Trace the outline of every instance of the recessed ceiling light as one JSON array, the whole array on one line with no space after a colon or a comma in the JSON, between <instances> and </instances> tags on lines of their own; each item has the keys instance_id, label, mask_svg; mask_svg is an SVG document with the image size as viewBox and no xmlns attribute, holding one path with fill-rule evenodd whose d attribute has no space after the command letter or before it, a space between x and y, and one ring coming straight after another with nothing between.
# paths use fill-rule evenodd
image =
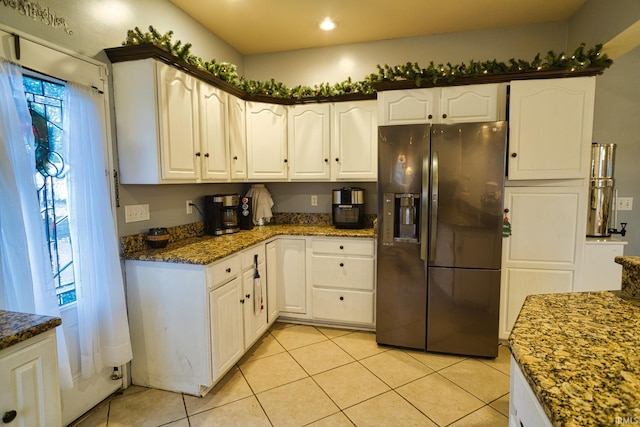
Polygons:
<instances>
[{"instance_id":1,"label":"recessed ceiling light","mask_svg":"<svg viewBox=\"0 0 640 427\"><path fill-rule=\"evenodd\" d=\"M334 29L336 27L337 23L327 16L319 25L320 28L325 31L330 31Z\"/></svg>"}]
</instances>

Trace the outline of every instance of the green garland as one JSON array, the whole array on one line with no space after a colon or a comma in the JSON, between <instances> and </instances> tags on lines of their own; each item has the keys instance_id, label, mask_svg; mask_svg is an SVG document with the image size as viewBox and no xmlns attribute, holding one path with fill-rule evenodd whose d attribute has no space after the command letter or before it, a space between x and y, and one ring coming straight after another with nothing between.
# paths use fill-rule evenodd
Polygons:
<instances>
[{"instance_id":1,"label":"green garland","mask_svg":"<svg viewBox=\"0 0 640 427\"><path fill-rule=\"evenodd\" d=\"M164 49L172 55L195 67L209 72L218 78L252 95L264 95L286 99L299 99L311 97L330 97L354 93L369 94L375 93L374 84L381 82L404 80L413 80L419 88L423 82L431 82L435 85L439 81L451 82L460 77L477 77L483 75L538 71L543 70L564 70L573 71L591 67L608 68L614 63L606 54L602 54L602 43L586 51L582 42L570 57L550 51L543 57L538 53L532 61L510 59L507 63L494 60L480 62L472 60L467 64L463 63L454 65L450 63L436 65L433 61L424 69L416 63L408 62L404 65L384 66L377 65L377 73L372 73L362 81L352 81L350 77L346 80L337 84L322 83L312 87L300 85L290 89L285 85L272 79L266 82L247 79L238 75L236 65L227 62L207 61L190 53L192 43L172 42L173 30L161 35L153 26L149 26L149 32L144 33L137 27L133 30L129 30L124 45L152 44Z\"/></svg>"}]
</instances>

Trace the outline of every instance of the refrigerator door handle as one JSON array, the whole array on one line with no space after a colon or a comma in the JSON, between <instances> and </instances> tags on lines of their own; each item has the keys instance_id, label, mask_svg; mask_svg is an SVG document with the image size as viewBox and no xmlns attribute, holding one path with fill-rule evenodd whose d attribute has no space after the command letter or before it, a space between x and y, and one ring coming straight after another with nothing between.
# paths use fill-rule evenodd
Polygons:
<instances>
[{"instance_id":1,"label":"refrigerator door handle","mask_svg":"<svg viewBox=\"0 0 640 427\"><path fill-rule=\"evenodd\" d=\"M428 201L429 193L428 189L429 183L429 157L427 152L423 157L422 172L422 189L421 200L420 239L420 256L422 260L427 260L427 250L428 228L428 223L429 221L427 216L428 208Z\"/></svg>"},{"instance_id":2,"label":"refrigerator door handle","mask_svg":"<svg viewBox=\"0 0 640 427\"><path fill-rule=\"evenodd\" d=\"M438 152L433 150L431 164L431 207L430 212L431 216L430 221L430 238L429 257L430 261L434 261L436 257L437 239L438 204L439 179L438 162Z\"/></svg>"}]
</instances>

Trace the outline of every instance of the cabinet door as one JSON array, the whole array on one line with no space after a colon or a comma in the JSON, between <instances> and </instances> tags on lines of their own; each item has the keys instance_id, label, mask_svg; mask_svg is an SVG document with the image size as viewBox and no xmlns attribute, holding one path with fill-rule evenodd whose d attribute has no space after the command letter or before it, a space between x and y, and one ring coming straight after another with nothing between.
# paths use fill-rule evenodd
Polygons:
<instances>
[{"instance_id":1,"label":"cabinet door","mask_svg":"<svg viewBox=\"0 0 640 427\"><path fill-rule=\"evenodd\" d=\"M243 302L244 316L244 346L248 349L267 329L267 312L266 275L265 266L264 262L258 265L259 279L254 278L255 269L251 268L243 273L244 303Z\"/></svg>"},{"instance_id":2,"label":"cabinet door","mask_svg":"<svg viewBox=\"0 0 640 427\"><path fill-rule=\"evenodd\" d=\"M317 319L322 319L340 322L372 324L374 320L374 296L373 292L362 292L346 290L330 289L323 289L313 288L313 317Z\"/></svg>"},{"instance_id":3,"label":"cabinet door","mask_svg":"<svg viewBox=\"0 0 640 427\"><path fill-rule=\"evenodd\" d=\"M513 180L587 178L589 173L590 155L594 106L595 77L579 77L575 78L511 81L510 100L510 144L508 162L508 179Z\"/></svg>"},{"instance_id":4,"label":"cabinet door","mask_svg":"<svg viewBox=\"0 0 640 427\"><path fill-rule=\"evenodd\" d=\"M584 250L584 260L581 278L576 284L574 291L580 292L587 291L620 290L622 279L622 265L615 263L615 256L623 256L625 242L621 241L604 241L600 242L596 239L586 242Z\"/></svg>"},{"instance_id":5,"label":"cabinet door","mask_svg":"<svg viewBox=\"0 0 640 427\"><path fill-rule=\"evenodd\" d=\"M377 102L378 120L380 125L395 125L425 123L433 123L439 115L437 110L439 106L438 100L440 91L438 88L428 89L418 89L387 91L379 92Z\"/></svg>"},{"instance_id":6,"label":"cabinet door","mask_svg":"<svg viewBox=\"0 0 640 427\"><path fill-rule=\"evenodd\" d=\"M373 290L374 286L374 262L373 258L362 258L338 256L321 256L313 255L311 262L311 271L312 285L315 287L325 287L355 289L366 290Z\"/></svg>"},{"instance_id":7,"label":"cabinet door","mask_svg":"<svg viewBox=\"0 0 640 427\"><path fill-rule=\"evenodd\" d=\"M500 323L500 337L506 339L517 316L526 296L531 294L561 292L571 292L582 265L582 255L586 225L586 189L582 187L505 187L505 204L512 227L512 235L503 240Z\"/></svg>"},{"instance_id":8,"label":"cabinet door","mask_svg":"<svg viewBox=\"0 0 640 427\"><path fill-rule=\"evenodd\" d=\"M195 181L199 174L199 159L196 155L199 149L198 100L196 82L195 78L171 66L161 63L157 63L158 71L158 113L160 118L161 138L161 153L162 179L178 179ZM150 162L156 159L149 159Z\"/></svg>"},{"instance_id":9,"label":"cabinet door","mask_svg":"<svg viewBox=\"0 0 640 427\"><path fill-rule=\"evenodd\" d=\"M571 270L531 268L517 268L508 266L503 268L501 282L501 304L499 337L502 339L507 339L523 304L525 299L528 295L571 292L573 285L575 272Z\"/></svg>"},{"instance_id":10,"label":"cabinet door","mask_svg":"<svg viewBox=\"0 0 640 427\"><path fill-rule=\"evenodd\" d=\"M229 123L229 138L230 160L230 174L232 180L247 180L246 136L246 105L245 101L232 95L228 95L229 113L228 111Z\"/></svg>"},{"instance_id":11,"label":"cabinet door","mask_svg":"<svg viewBox=\"0 0 640 427\"><path fill-rule=\"evenodd\" d=\"M377 132L376 101L359 101L357 102L341 102L334 105L332 156L332 180L377 181Z\"/></svg>"},{"instance_id":12,"label":"cabinet door","mask_svg":"<svg viewBox=\"0 0 640 427\"><path fill-rule=\"evenodd\" d=\"M484 122L500 120L504 119L504 115L506 104L506 99L501 94L505 87L498 84L485 84L481 85L473 85L444 87L441 89L440 104L440 115L439 119L441 123L457 123Z\"/></svg>"},{"instance_id":13,"label":"cabinet door","mask_svg":"<svg viewBox=\"0 0 640 427\"><path fill-rule=\"evenodd\" d=\"M330 115L331 109L329 104L309 104L305 105L296 105L290 108L288 114L288 140L289 180L330 180L330 143L331 139L330 130Z\"/></svg>"},{"instance_id":14,"label":"cabinet door","mask_svg":"<svg viewBox=\"0 0 640 427\"><path fill-rule=\"evenodd\" d=\"M287 127L286 123L287 115L286 106L253 102L247 102L247 113L246 117L247 133L248 178L256 180L266 179L271 180L283 180L287 178Z\"/></svg>"},{"instance_id":15,"label":"cabinet door","mask_svg":"<svg viewBox=\"0 0 640 427\"><path fill-rule=\"evenodd\" d=\"M60 400L56 351L56 342L55 329L40 335L0 353L0 413L5 414L10 411L16 411L17 415L11 425L40 427L55 426L61 426Z\"/></svg>"},{"instance_id":16,"label":"cabinet door","mask_svg":"<svg viewBox=\"0 0 640 427\"><path fill-rule=\"evenodd\" d=\"M223 285L209 292L209 303L211 327L210 329L211 351L213 362L213 380L216 381L228 371L244 353L243 322L243 296L242 279L238 277Z\"/></svg>"},{"instance_id":17,"label":"cabinet door","mask_svg":"<svg viewBox=\"0 0 640 427\"><path fill-rule=\"evenodd\" d=\"M306 314L306 270L305 265L306 261L305 246L306 248L305 240L301 239L278 239L278 286L279 308L280 312L284 312Z\"/></svg>"},{"instance_id":18,"label":"cabinet door","mask_svg":"<svg viewBox=\"0 0 640 427\"><path fill-rule=\"evenodd\" d=\"M266 243L266 276L267 296L266 300L267 312L267 323L272 324L279 315L278 290L278 245L277 241Z\"/></svg>"},{"instance_id":19,"label":"cabinet door","mask_svg":"<svg viewBox=\"0 0 640 427\"><path fill-rule=\"evenodd\" d=\"M203 180L228 181L230 176L229 169L229 150L227 124L228 120L227 94L221 90L203 82L199 82L199 92L200 134L201 148L195 155L201 159L201 171L200 175Z\"/></svg>"}]
</instances>

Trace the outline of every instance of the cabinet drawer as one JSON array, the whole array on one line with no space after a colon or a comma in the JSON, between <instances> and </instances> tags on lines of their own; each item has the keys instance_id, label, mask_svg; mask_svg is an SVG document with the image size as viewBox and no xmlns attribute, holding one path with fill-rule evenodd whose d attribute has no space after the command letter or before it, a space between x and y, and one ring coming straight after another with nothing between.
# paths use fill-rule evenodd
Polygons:
<instances>
[{"instance_id":1,"label":"cabinet drawer","mask_svg":"<svg viewBox=\"0 0 640 427\"><path fill-rule=\"evenodd\" d=\"M235 277L240 273L241 259L239 255L232 255L210 266L207 270L207 282L209 288L213 288Z\"/></svg>"},{"instance_id":2,"label":"cabinet drawer","mask_svg":"<svg viewBox=\"0 0 640 427\"><path fill-rule=\"evenodd\" d=\"M371 258L360 258L333 256L312 256L312 286L370 290L374 290L374 260Z\"/></svg>"},{"instance_id":3,"label":"cabinet drawer","mask_svg":"<svg viewBox=\"0 0 640 427\"><path fill-rule=\"evenodd\" d=\"M374 256L374 244L373 240L365 239L353 238L351 239L313 239L312 244L312 250L314 254L319 254L323 253L332 254L357 255L364 256Z\"/></svg>"},{"instance_id":4,"label":"cabinet drawer","mask_svg":"<svg viewBox=\"0 0 640 427\"><path fill-rule=\"evenodd\" d=\"M258 254L258 263L260 264L265 262L265 244L260 244L243 251L241 255L242 257L242 272L254 266L254 256Z\"/></svg>"},{"instance_id":5,"label":"cabinet drawer","mask_svg":"<svg viewBox=\"0 0 640 427\"><path fill-rule=\"evenodd\" d=\"M321 289L313 289L313 318L345 322L372 324L374 315L374 296L373 292L365 292Z\"/></svg>"}]
</instances>

